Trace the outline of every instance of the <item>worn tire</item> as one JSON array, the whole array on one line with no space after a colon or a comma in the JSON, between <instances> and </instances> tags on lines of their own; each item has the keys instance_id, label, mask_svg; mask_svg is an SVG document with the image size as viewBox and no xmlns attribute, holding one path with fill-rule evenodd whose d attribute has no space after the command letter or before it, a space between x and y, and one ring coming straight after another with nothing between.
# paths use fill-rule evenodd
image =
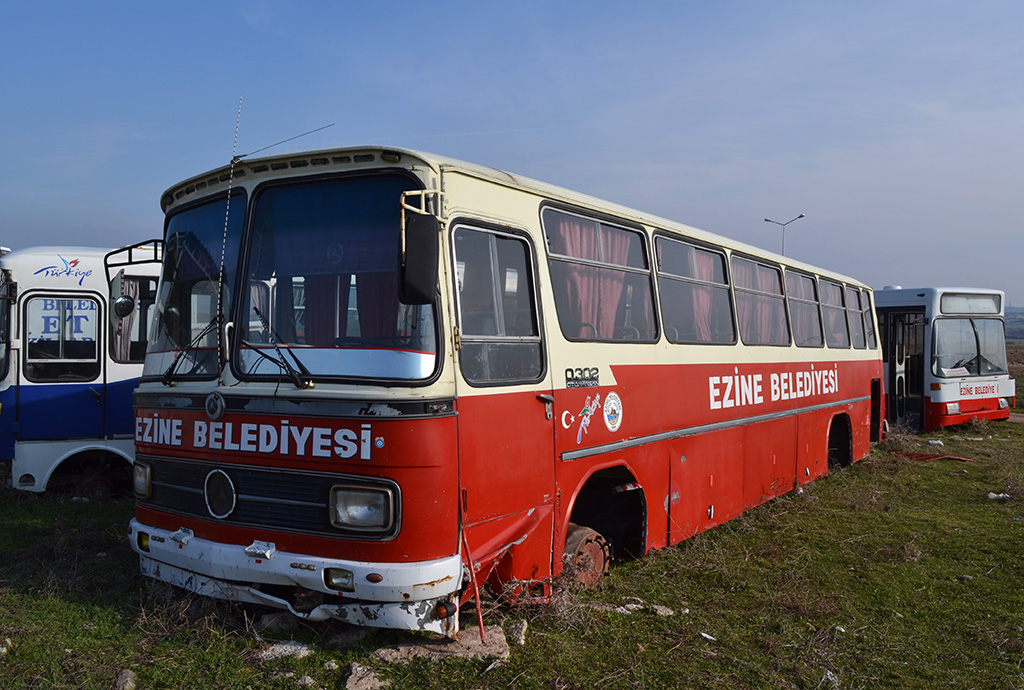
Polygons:
<instances>
[{"instance_id":1,"label":"worn tire","mask_svg":"<svg viewBox=\"0 0 1024 690\"><path fill-rule=\"evenodd\" d=\"M87 471L77 483L74 492L75 497L85 498L92 502L101 502L110 500L115 495L115 486L110 477L95 471Z\"/></svg>"},{"instance_id":2,"label":"worn tire","mask_svg":"<svg viewBox=\"0 0 1024 690\"><path fill-rule=\"evenodd\" d=\"M596 586L607 573L611 558L609 544L601 534L591 528L570 523L567 531L565 553L566 575L570 576L572 581L587 588Z\"/></svg>"}]
</instances>

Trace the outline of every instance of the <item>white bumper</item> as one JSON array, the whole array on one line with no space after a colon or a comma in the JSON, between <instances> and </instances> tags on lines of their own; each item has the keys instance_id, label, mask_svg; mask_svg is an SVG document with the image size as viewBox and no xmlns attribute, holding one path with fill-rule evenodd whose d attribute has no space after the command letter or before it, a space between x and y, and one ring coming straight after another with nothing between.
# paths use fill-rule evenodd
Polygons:
<instances>
[{"instance_id":1,"label":"white bumper","mask_svg":"<svg viewBox=\"0 0 1024 690\"><path fill-rule=\"evenodd\" d=\"M273 544L257 542L247 547L219 543L194 537L188 530L169 531L146 526L133 519L130 524L130 543L140 557L142 574L199 594L221 599L267 605L288 610L295 615L310 620L339 619L356 625L415 630L427 630L454 637L458 630L458 612L443 619L434 617L434 608L439 601L449 599L455 604L462 582L462 562L459 554L432 561L409 563L375 563L323 558L277 551ZM259 585L283 585L345 598L336 603L321 604L309 611L297 611L289 601L258 590ZM354 591L341 593L326 587L323 572L329 568L339 568L353 572ZM138 533L148 534L149 551L143 551L139 545Z\"/></svg>"}]
</instances>

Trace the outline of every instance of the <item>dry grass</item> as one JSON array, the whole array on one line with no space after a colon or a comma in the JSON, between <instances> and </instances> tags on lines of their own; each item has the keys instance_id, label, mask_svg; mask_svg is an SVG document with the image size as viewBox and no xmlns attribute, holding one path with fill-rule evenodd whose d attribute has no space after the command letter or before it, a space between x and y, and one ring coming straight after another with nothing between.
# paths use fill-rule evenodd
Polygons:
<instances>
[{"instance_id":1,"label":"dry grass","mask_svg":"<svg viewBox=\"0 0 1024 690\"><path fill-rule=\"evenodd\" d=\"M912 452L916 449L920 449L923 446L921 437L914 429L905 425L895 424L890 426L889 430L882 442L878 445L878 449L884 451L891 453L904 452Z\"/></svg>"},{"instance_id":2,"label":"dry grass","mask_svg":"<svg viewBox=\"0 0 1024 690\"><path fill-rule=\"evenodd\" d=\"M374 661L373 651L411 633L372 631L341 645L339 624L296 624L284 629L267 630L254 609L198 597L140 578L124 532L131 504L100 507L18 495L0 507L0 640L11 638L17 652L0 659L4 687L109 688L118 669L135 669L141 687L292 688L305 675L319 688L344 688L344 672L328 671L325 663L370 665L397 690L409 688L847 688L1024 687L1024 566L1020 564L1021 510L1024 499L1024 427L993 423L983 430L967 426L922 437L895 429L867 460L759 507L725 525L639 559L615 561L606 581L591 591L555 582L550 606L509 606L485 597L482 610L487 624L529 620L527 640L503 666L484 660L421 662L391 668ZM307 659L266 662L257 657L262 645L274 639L299 639L314 649ZM945 452L975 461L909 462L892 453L925 450L929 439L942 439ZM1010 493L1008 502L988 501L989 491ZM467 606L462 625L475 625L475 610ZM625 613L622 605L640 601L650 605ZM656 612L654 604L672 609L672 616Z\"/></svg>"}]
</instances>

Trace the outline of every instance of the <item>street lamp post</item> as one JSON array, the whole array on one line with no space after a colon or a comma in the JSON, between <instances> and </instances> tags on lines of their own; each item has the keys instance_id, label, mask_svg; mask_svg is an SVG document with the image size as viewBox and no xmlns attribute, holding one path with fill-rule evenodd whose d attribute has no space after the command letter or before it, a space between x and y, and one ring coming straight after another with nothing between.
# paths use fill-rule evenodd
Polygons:
<instances>
[{"instance_id":1,"label":"street lamp post","mask_svg":"<svg viewBox=\"0 0 1024 690\"><path fill-rule=\"evenodd\" d=\"M784 223L765 218L764 221L778 225L782 227L782 255L785 256L785 234L786 226L791 223L795 221L805 217L805 214L801 213L796 217Z\"/></svg>"}]
</instances>

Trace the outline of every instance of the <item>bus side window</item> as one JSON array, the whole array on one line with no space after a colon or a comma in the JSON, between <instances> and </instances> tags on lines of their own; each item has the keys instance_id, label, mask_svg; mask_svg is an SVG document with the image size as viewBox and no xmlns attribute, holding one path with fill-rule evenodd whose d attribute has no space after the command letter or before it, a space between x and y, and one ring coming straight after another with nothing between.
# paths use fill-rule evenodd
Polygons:
<instances>
[{"instance_id":1,"label":"bus side window","mask_svg":"<svg viewBox=\"0 0 1024 690\"><path fill-rule=\"evenodd\" d=\"M87 298L66 299L57 297L36 297L27 301L25 309L25 376L31 381L87 381L95 379L100 373L99 351L97 346L99 305L95 300Z\"/></svg>"},{"instance_id":2,"label":"bus side window","mask_svg":"<svg viewBox=\"0 0 1024 690\"><path fill-rule=\"evenodd\" d=\"M858 349L864 349L866 346L866 340L864 324L863 309L860 303L861 294L858 289L851 287L846 287L847 318L852 338L853 346Z\"/></svg>"},{"instance_id":3,"label":"bus side window","mask_svg":"<svg viewBox=\"0 0 1024 690\"><path fill-rule=\"evenodd\" d=\"M653 342L658 337L654 316L650 270L642 233L551 208L545 208L542 217L548 249L549 267L559 324L567 340Z\"/></svg>"},{"instance_id":4,"label":"bus side window","mask_svg":"<svg viewBox=\"0 0 1024 690\"><path fill-rule=\"evenodd\" d=\"M735 256L732 259L733 277L740 336L745 345L789 345L790 339L780 273L778 268Z\"/></svg>"},{"instance_id":5,"label":"bus side window","mask_svg":"<svg viewBox=\"0 0 1024 690\"><path fill-rule=\"evenodd\" d=\"M787 270L786 274L787 290L795 342L798 347L820 347L824 345L816 284L812 277Z\"/></svg>"},{"instance_id":6,"label":"bus side window","mask_svg":"<svg viewBox=\"0 0 1024 690\"><path fill-rule=\"evenodd\" d=\"M460 359L463 376L471 383L503 383L538 380L543 374L543 354L536 310L536 299L530 247L523 239L510 235L463 227L456 228L454 235L457 291L462 345Z\"/></svg>"},{"instance_id":7,"label":"bus side window","mask_svg":"<svg viewBox=\"0 0 1024 690\"><path fill-rule=\"evenodd\" d=\"M723 254L664 237L657 237L656 242L660 306L667 339L674 343L707 343L730 344L736 341L725 266L725 258Z\"/></svg>"},{"instance_id":8,"label":"bus side window","mask_svg":"<svg viewBox=\"0 0 1024 690\"><path fill-rule=\"evenodd\" d=\"M876 349L878 344L875 331L874 324L873 312L870 293L866 290L862 289L861 302L864 326L867 334L867 345L869 349Z\"/></svg>"},{"instance_id":9,"label":"bus side window","mask_svg":"<svg viewBox=\"0 0 1024 690\"><path fill-rule=\"evenodd\" d=\"M843 289L840 285L827 281L822 280L820 284L825 330L826 344L831 348L850 348L850 337L845 312L845 307L843 295Z\"/></svg>"}]
</instances>

